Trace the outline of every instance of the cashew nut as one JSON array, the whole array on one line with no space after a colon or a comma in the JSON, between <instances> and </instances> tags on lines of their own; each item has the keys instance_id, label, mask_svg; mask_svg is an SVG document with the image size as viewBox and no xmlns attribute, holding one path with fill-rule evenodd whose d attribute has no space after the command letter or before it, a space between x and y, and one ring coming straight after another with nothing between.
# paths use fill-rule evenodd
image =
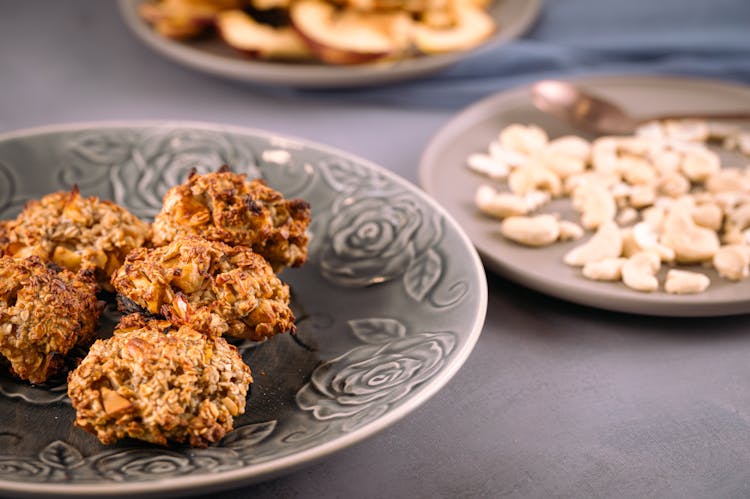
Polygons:
<instances>
[{"instance_id":1,"label":"cashew nut","mask_svg":"<svg viewBox=\"0 0 750 499\"><path fill-rule=\"evenodd\" d=\"M679 263L694 263L710 260L719 248L719 239L715 231L699 226L693 221L691 214L693 207L693 198L685 197L679 199L668 212L664 220L661 238L661 243L675 251L675 260Z\"/></svg>"},{"instance_id":2,"label":"cashew nut","mask_svg":"<svg viewBox=\"0 0 750 499\"><path fill-rule=\"evenodd\" d=\"M538 152L535 159L554 172L562 179L584 172L586 168L586 164L585 160L576 157L563 155L559 154L548 149Z\"/></svg>"},{"instance_id":3,"label":"cashew nut","mask_svg":"<svg viewBox=\"0 0 750 499\"><path fill-rule=\"evenodd\" d=\"M731 228L724 231L722 238L722 242L727 245L734 244L750 244L750 231L746 229L742 230L734 228Z\"/></svg>"},{"instance_id":4,"label":"cashew nut","mask_svg":"<svg viewBox=\"0 0 750 499\"><path fill-rule=\"evenodd\" d=\"M737 169L724 169L707 179L705 182L706 189L710 192L714 193L723 192L750 192L750 179L741 171Z\"/></svg>"},{"instance_id":5,"label":"cashew nut","mask_svg":"<svg viewBox=\"0 0 750 499\"><path fill-rule=\"evenodd\" d=\"M618 144L618 137L600 137L593 141L591 145L591 162L595 171L610 174L619 172Z\"/></svg>"},{"instance_id":6,"label":"cashew nut","mask_svg":"<svg viewBox=\"0 0 750 499\"><path fill-rule=\"evenodd\" d=\"M622 274L622 268L627 258L615 257L617 258L608 258L601 260L587 263L583 266L582 273L585 277L592 280L607 281L617 281L621 280Z\"/></svg>"},{"instance_id":7,"label":"cashew nut","mask_svg":"<svg viewBox=\"0 0 750 499\"><path fill-rule=\"evenodd\" d=\"M639 216L639 212L635 209L631 207L626 207L620 211L616 218L616 222L621 226L625 226L630 225L634 223L638 220Z\"/></svg>"},{"instance_id":8,"label":"cashew nut","mask_svg":"<svg viewBox=\"0 0 750 499\"><path fill-rule=\"evenodd\" d=\"M665 283L665 292L673 294L691 294L700 293L704 291L709 287L710 283L709 277L701 273L677 269L670 269L667 273Z\"/></svg>"},{"instance_id":9,"label":"cashew nut","mask_svg":"<svg viewBox=\"0 0 750 499\"><path fill-rule=\"evenodd\" d=\"M557 173L561 178L565 178L571 175L583 172L589 159L591 150L591 146L588 141L580 137L570 135L558 138L550 141L540 155L545 165Z\"/></svg>"},{"instance_id":10,"label":"cashew nut","mask_svg":"<svg viewBox=\"0 0 750 499\"><path fill-rule=\"evenodd\" d=\"M687 178L694 182L705 182L709 177L718 173L721 168L720 159L718 155L708 149L702 147L688 150L684 155L681 166L681 171L685 174Z\"/></svg>"},{"instance_id":11,"label":"cashew nut","mask_svg":"<svg viewBox=\"0 0 750 499\"><path fill-rule=\"evenodd\" d=\"M508 193L501 193L492 187L487 185L481 185L478 189L475 195L475 205L484 213L499 218L505 218L510 216L525 215L529 210L527 205L523 197Z\"/></svg>"},{"instance_id":12,"label":"cashew nut","mask_svg":"<svg viewBox=\"0 0 750 499\"><path fill-rule=\"evenodd\" d=\"M551 197L548 192L540 191L531 191L524 195L523 198L530 212L532 212L536 210L550 201Z\"/></svg>"},{"instance_id":13,"label":"cashew nut","mask_svg":"<svg viewBox=\"0 0 750 499\"><path fill-rule=\"evenodd\" d=\"M569 221L565 220L561 220L559 223L560 232L559 237L559 241L571 241L580 239L584 234L584 229L576 223Z\"/></svg>"},{"instance_id":14,"label":"cashew nut","mask_svg":"<svg viewBox=\"0 0 750 499\"><path fill-rule=\"evenodd\" d=\"M598 229L588 241L583 244L572 249L564 256L563 260L567 265L576 266L583 266L587 263L602 260L608 258L619 257L622 251L622 236L619 228L614 221L609 221L600 225Z\"/></svg>"},{"instance_id":15,"label":"cashew nut","mask_svg":"<svg viewBox=\"0 0 750 499\"><path fill-rule=\"evenodd\" d=\"M661 232L666 214L667 211L665 207L659 205L655 205L645 209L641 211L641 216L643 221L648 224L657 232Z\"/></svg>"},{"instance_id":16,"label":"cashew nut","mask_svg":"<svg viewBox=\"0 0 750 499\"><path fill-rule=\"evenodd\" d=\"M655 202L657 195L655 187L649 184L640 184L632 186L629 196L630 206L640 209L651 205Z\"/></svg>"},{"instance_id":17,"label":"cashew nut","mask_svg":"<svg viewBox=\"0 0 750 499\"><path fill-rule=\"evenodd\" d=\"M613 220L617 212L617 206L614 198L610 191L604 185L597 183L586 183L574 190L572 197L573 207L581 213L581 222L584 228L589 229L594 229L609 221Z\"/></svg>"},{"instance_id":18,"label":"cashew nut","mask_svg":"<svg viewBox=\"0 0 750 499\"><path fill-rule=\"evenodd\" d=\"M637 253L644 251L650 251L656 253L659 257L661 261L668 262L674 261L676 255L673 249L660 243L658 233L649 223L643 221L636 224L629 230L623 230L623 255L629 257Z\"/></svg>"},{"instance_id":19,"label":"cashew nut","mask_svg":"<svg viewBox=\"0 0 750 499\"><path fill-rule=\"evenodd\" d=\"M552 197L559 196L562 192L562 183L559 176L551 170L537 163L529 163L513 169L508 178L508 186L513 193L520 195L524 195L532 191L542 191L549 192Z\"/></svg>"},{"instance_id":20,"label":"cashew nut","mask_svg":"<svg viewBox=\"0 0 750 499\"><path fill-rule=\"evenodd\" d=\"M730 212L741 205L750 203L750 194L735 191L733 192L720 192L712 195L712 200L716 202L724 212L728 214Z\"/></svg>"},{"instance_id":21,"label":"cashew nut","mask_svg":"<svg viewBox=\"0 0 750 499\"><path fill-rule=\"evenodd\" d=\"M508 176L510 169L508 164L488 155L476 153L470 155L467 159L467 165L470 169L493 179L502 180Z\"/></svg>"},{"instance_id":22,"label":"cashew nut","mask_svg":"<svg viewBox=\"0 0 750 499\"><path fill-rule=\"evenodd\" d=\"M624 180L630 184L637 185L643 184L650 185L654 184L657 176L656 172L649 162L638 156L627 155L619 158L618 167Z\"/></svg>"},{"instance_id":23,"label":"cashew nut","mask_svg":"<svg viewBox=\"0 0 750 499\"><path fill-rule=\"evenodd\" d=\"M618 208L624 209L630 206L629 202L629 198L631 193L634 187L624 182L619 182L609 187L610 192L614 198Z\"/></svg>"},{"instance_id":24,"label":"cashew nut","mask_svg":"<svg viewBox=\"0 0 750 499\"><path fill-rule=\"evenodd\" d=\"M663 141L641 136L633 136L617 137L617 150L621 157L646 157L659 150L663 149Z\"/></svg>"},{"instance_id":25,"label":"cashew nut","mask_svg":"<svg viewBox=\"0 0 750 499\"><path fill-rule=\"evenodd\" d=\"M643 250L639 245L635 239L633 233L633 227L627 227L621 228L622 244L622 250L621 255L626 258L631 256L634 254Z\"/></svg>"},{"instance_id":26,"label":"cashew nut","mask_svg":"<svg viewBox=\"0 0 750 499\"><path fill-rule=\"evenodd\" d=\"M668 120L663 123L664 131L665 135L669 138L681 141L694 142L704 142L708 140L710 131L707 123L703 121L691 120Z\"/></svg>"},{"instance_id":27,"label":"cashew nut","mask_svg":"<svg viewBox=\"0 0 750 499\"><path fill-rule=\"evenodd\" d=\"M718 272L720 276L729 280L738 281L747 277L749 272L750 260L750 251L747 246L740 244L734 244L721 247L714 256L712 262L714 267Z\"/></svg>"},{"instance_id":28,"label":"cashew nut","mask_svg":"<svg viewBox=\"0 0 750 499\"><path fill-rule=\"evenodd\" d=\"M646 123L639 126L636 130L636 136L661 141L665 139L665 132L661 122L657 121L650 121Z\"/></svg>"},{"instance_id":29,"label":"cashew nut","mask_svg":"<svg viewBox=\"0 0 750 499\"><path fill-rule=\"evenodd\" d=\"M565 178L563 188L564 186L564 193L570 195L578 188L586 184L599 184L607 188L610 188L616 185L620 182L620 176L614 173L605 173L594 171L586 171L579 174L575 174Z\"/></svg>"},{"instance_id":30,"label":"cashew nut","mask_svg":"<svg viewBox=\"0 0 750 499\"><path fill-rule=\"evenodd\" d=\"M591 144L583 138L572 135L566 135L550 141L547 146L547 151L563 156L576 158L587 162L591 153Z\"/></svg>"},{"instance_id":31,"label":"cashew nut","mask_svg":"<svg viewBox=\"0 0 750 499\"><path fill-rule=\"evenodd\" d=\"M528 155L510 149L504 146L497 141L494 141L490 143L488 150L489 155L495 159L512 167L516 167L527 163L529 159Z\"/></svg>"},{"instance_id":32,"label":"cashew nut","mask_svg":"<svg viewBox=\"0 0 750 499\"><path fill-rule=\"evenodd\" d=\"M746 239L744 231L750 226L750 203L744 203L728 211L724 227L724 233L723 238L726 243L733 244L739 244L744 243Z\"/></svg>"},{"instance_id":33,"label":"cashew nut","mask_svg":"<svg viewBox=\"0 0 750 499\"><path fill-rule=\"evenodd\" d=\"M678 152L667 149L662 149L652 153L650 157L652 166L659 174L664 175L679 171L682 157Z\"/></svg>"},{"instance_id":34,"label":"cashew nut","mask_svg":"<svg viewBox=\"0 0 750 499\"><path fill-rule=\"evenodd\" d=\"M645 292L651 292L657 290L659 285L656 275L661 265L661 261L659 257L656 253L649 251L642 251L631 256L626 260L622 266L622 280L625 285L634 290Z\"/></svg>"},{"instance_id":35,"label":"cashew nut","mask_svg":"<svg viewBox=\"0 0 750 499\"><path fill-rule=\"evenodd\" d=\"M690 181L683 175L675 171L673 172L667 172L662 175L657 184L659 193L663 194L672 198L676 198L689 193L691 186Z\"/></svg>"},{"instance_id":36,"label":"cashew nut","mask_svg":"<svg viewBox=\"0 0 750 499\"><path fill-rule=\"evenodd\" d=\"M713 202L709 202L707 203L699 204L693 208L691 215L694 222L698 225L712 230L716 232L720 230L723 224L724 214L719 205Z\"/></svg>"},{"instance_id":37,"label":"cashew nut","mask_svg":"<svg viewBox=\"0 0 750 499\"><path fill-rule=\"evenodd\" d=\"M557 240L560 234L559 223L557 219L554 215L545 214L531 217L521 216L512 216L504 219L501 225L501 233L507 238L518 243L529 246L545 246L551 244Z\"/></svg>"},{"instance_id":38,"label":"cashew nut","mask_svg":"<svg viewBox=\"0 0 750 499\"><path fill-rule=\"evenodd\" d=\"M500 143L509 149L518 152L529 155L546 146L548 139L547 133L541 128L535 125L531 125L511 124L503 129L499 136Z\"/></svg>"}]
</instances>

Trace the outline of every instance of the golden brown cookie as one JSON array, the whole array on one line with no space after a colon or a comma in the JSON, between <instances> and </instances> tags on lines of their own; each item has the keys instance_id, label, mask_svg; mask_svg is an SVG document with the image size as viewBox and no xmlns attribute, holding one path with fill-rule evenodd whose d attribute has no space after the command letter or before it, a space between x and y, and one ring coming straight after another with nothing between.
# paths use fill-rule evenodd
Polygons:
<instances>
[{"instance_id":1,"label":"golden brown cookie","mask_svg":"<svg viewBox=\"0 0 750 499\"><path fill-rule=\"evenodd\" d=\"M87 268L95 272L99 285L104 289L112 290L109 283L111 274L120 266L129 251L143 244L148 234L148 224L117 204L94 197L83 198L75 187L71 192L57 192L29 202L18 217L6 224L6 236L5 253L20 258L32 255L51 261L74 272Z\"/></svg>"},{"instance_id":2,"label":"golden brown cookie","mask_svg":"<svg viewBox=\"0 0 750 499\"><path fill-rule=\"evenodd\" d=\"M76 346L90 344L94 337L101 307L96 298L96 285L92 274L84 272L76 275L53 264L44 263L36 256L20 260L5 256L0 258L0 358L5 358L9 365L11 373L20 378L35 383L42 383L61 369L66 355Z\"/></svg>"},{"instance_id":3,"label":"golden brown cookie","mask_svg":"<svg viewBox=\"0 0 750 499\"><path fill-rule=\"evenodd\" d=\"M310 206L306 201L299 199L287 200L277 191L267 186L262 179L249 180L243 175L224 170L203 175L192 174L184 184L171 188L164 197L162 210L155 218L151 233L151 241L154 246L162 246L185 234L193 234L234 246L239 245L248 246L268 260L276 272L285 267L298 267L306 261L308 237L306 231L310 221Z\"/></svg>"},{"instance_id":4,"label":"golden brown cookie","mask_svg":"<svg viewBox=\"0 0 750 499\"><path fill-rule=\"evenodd\" d=\"M295 330L293 314L289 307L289 288L274 273L270 265L260 256L243 246L231 246L192 235L179 237L168 245L157 248L139 248L129 254L123 266L113 275L112 284L119 294L128 300L120 300L121 310L129 313L128 299L149 314L161 314L176 324L184 324L206 334L215 335L227 334L234 337L261 340L278 333Z\"/></svg>"},{"instance_id":5,"label":"golden brown cookie","mask_svg":"<svg viewBox=\"0 0 750 499\"><path fill-rule=\"evenodd\" d=\"M244 413L248 388L252 380L251 373L234 346L228 344L223 338L203 335L187 326L176 326L167 321L147 320L136 314L124 317L111 338L96 341L83 361L68 377L68 394L76 413L75 425L96 435L102 443L108 444L127 437L162 445L186 442L195 447L204 447L219 440L233 428L233 417Z\"/></svg>"}]
</instances>

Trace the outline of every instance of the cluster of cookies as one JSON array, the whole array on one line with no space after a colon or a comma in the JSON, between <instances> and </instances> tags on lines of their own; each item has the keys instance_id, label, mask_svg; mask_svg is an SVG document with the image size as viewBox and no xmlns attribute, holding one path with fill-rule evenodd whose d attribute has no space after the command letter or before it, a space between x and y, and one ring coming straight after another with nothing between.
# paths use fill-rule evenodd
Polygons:
<instances>
[{"instance_id":1,"label":"cluster of cookies","mask_svg":"<svg viewBox=\"0 0 750 499\"><path fill-rule=\"evenodd\" d=\"M264 183L224 169L204 175L191 174L184 184L169 189L153 224L146 223L115 203L81 195L77 190L54 193L28 203L17 219L0 222L0 361L13 376L38 384L61 372L74 351L89 349L87 355L68 376L68 394L77 413L75 425L95 434L104 444L128 437L164 445L172 441L201 447L217 441L233 428L233 417L243 413L251 374L235 347L226 342L223 336L261 340L294 329L294 316L289 306L289 288L275 274L287 267L298 267L306 261L310 207L303 199L288 200ZM110 339L96 339L98 319L105 303L99 299L114 293L123 316Z\"/></svg>"}]
</instances>

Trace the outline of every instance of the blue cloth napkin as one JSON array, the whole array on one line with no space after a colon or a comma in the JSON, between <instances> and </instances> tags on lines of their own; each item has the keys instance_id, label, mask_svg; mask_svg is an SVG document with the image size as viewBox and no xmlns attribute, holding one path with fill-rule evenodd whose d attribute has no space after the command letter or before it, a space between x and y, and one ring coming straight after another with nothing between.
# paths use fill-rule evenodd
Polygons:
<instances>
[{"instance_id":1,"label":"blue cloth napkin","mask_svg":"<svg viewBox=\"0 0 750 499\"><path fill-rule=\"evenodd\" d=\"M750 0L546 0L537 22L525 36L513 42L476 51L457 64L437 74L420 79L375 88L315 92L318 96L328 94L341 98L369 101L380 104L403 105L452 109L462 107L484 96L540 79L564 76L601 74L666 74L698 76L750 83Z\"/></svg>"}]
</instances>

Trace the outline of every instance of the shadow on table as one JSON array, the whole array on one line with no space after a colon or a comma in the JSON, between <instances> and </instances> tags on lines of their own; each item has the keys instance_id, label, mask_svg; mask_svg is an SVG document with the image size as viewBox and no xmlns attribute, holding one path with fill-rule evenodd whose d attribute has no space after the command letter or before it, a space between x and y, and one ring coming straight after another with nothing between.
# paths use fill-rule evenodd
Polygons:
<instances>
[{"instance_id":1,"label":"shadow on table","mask_svg":"<svg viewBox=\"0 0 750 499\"><path fill-rule=\"evenodd\" d=\"M564 332L564 336L584 334L589 331L598 335L606 335L615 332L620 335L649 336L669 341L679 338L684 341L708 342L750 335L750 314L713 317L665 317L641 315L610 311L569 302L532 290L490 273L488 277L489 294L488 325L502 321L512 329L527 334L531 332L541 338L561 338L560 332Z\"/></svg>"}]
</instances>

